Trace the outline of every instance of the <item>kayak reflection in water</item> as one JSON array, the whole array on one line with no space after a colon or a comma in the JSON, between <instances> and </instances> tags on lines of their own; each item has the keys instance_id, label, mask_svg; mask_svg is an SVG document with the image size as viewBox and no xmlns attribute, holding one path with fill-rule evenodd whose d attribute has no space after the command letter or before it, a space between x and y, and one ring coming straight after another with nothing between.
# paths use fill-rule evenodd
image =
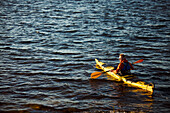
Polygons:
<instances>
[{"instance_id":1,"label":"kayak reflection in water","mask_svg":"<svg viewBox=\"0 0 170 113\"><path fill-rule=\"evenodd\" d=\"M120 62L116 70L111 70L111 72L113 72L122 76L125 75L129 75L132 73L129 71L134 69L134 68L131 63L127 62L129 61L127 60L125 55L124 54L120 54L119 56L119 60Z\"/></svg>"}]
</instances>

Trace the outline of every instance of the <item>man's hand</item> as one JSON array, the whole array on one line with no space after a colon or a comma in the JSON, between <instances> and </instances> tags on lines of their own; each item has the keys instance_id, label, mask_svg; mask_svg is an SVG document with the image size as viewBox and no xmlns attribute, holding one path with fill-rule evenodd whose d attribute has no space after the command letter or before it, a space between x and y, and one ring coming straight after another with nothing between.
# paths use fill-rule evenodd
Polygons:
<instances>
[{"instance_id":1,"label":"man's hand","mask_svg":"<svg viewBox=\"0 0 170 113\"><path fill-rule=\"evenodd\" d=\"M111 70L111 72L116 73L116 70Z\"/></svg>"}]
</instances>

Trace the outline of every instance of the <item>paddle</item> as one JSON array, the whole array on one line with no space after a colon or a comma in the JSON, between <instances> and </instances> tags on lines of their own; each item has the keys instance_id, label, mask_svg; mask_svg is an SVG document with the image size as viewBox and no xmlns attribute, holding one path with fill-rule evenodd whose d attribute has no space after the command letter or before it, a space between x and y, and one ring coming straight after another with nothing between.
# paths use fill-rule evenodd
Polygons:
<instances>
[{"instance_id":1,"label":"paddle","mask_svg":"<svg viewBox=\"0 0 170 113\"><path fill-rule=\"evenodd\" d=\"M111 71L110 69L109 71L103 72L95 72L91 74L91 78L94 79L98 78L100 76L104 73ZM139 63L143 62L143 60L142 58L141 60L139 60L131 64L133 64Z\"/></svg>"},{"instance_id":2,"label":"paddle","mask_svg":"<svg viewBox=\"0 0 170 113\"><path fill-rule=\"evenodd\" d=\"M133 63L134 64L143 62L143 59L139 60Z\"/></svg>"}]
</instances>

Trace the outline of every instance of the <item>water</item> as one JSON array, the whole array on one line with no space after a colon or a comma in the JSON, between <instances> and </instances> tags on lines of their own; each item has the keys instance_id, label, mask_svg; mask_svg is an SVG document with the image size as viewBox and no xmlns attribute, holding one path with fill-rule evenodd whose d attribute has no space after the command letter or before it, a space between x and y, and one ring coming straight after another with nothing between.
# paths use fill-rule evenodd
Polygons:
<instances>
[{"instance_id":1,"label":"water","mask_svg":"<svg viewBox=\"0 0 170 113\"><path fill-rule=\"evenodd\" d=\"M146 0L148 1L134 0L129 1L125 0L15 0L0 1L0 90L0 111L4 112L89 112L152 112L157 113L170 111L170 91L168 90L170 87L170 60L169 7L170 4L168 0ZM122 86L121 83L108 80L104 75L94 80L90 80L90 74L94 72L95 57L106 63L115 65L119 62L118 57L120 53L125 53L129 61L134 62L140 59L145 59L142 63L135 65L136 70L132 71L139 79L148 83L152 82L156 85L152 96L146 92L139 89Z\"/></svg>"}]
</instances>

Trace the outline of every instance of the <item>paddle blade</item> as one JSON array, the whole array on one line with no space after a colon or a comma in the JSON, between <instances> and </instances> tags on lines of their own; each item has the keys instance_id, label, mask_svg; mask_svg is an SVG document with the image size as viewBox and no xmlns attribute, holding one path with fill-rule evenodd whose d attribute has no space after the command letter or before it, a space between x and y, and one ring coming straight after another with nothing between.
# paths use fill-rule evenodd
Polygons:
<instances>
[{"instance_id":1,"label":"paddle blade","mask_svg":"<svg viewBox=\"0 0 170 113\"><path fill-rule=\"evenodd\" d=\"M95 72L91 74L91 78L94 79L95 79L102 75L102 72Z\"/></svg>"},{"instance_id":2,"label":"paddle blade","mask_svg":"<svg viewBox=\"0 0 170 113\"><path fill-rule=\"evenodd\" d=\"M133 63L134 64L143 62L143 59L139 60Z\"/></svg>"}]
</instances>

